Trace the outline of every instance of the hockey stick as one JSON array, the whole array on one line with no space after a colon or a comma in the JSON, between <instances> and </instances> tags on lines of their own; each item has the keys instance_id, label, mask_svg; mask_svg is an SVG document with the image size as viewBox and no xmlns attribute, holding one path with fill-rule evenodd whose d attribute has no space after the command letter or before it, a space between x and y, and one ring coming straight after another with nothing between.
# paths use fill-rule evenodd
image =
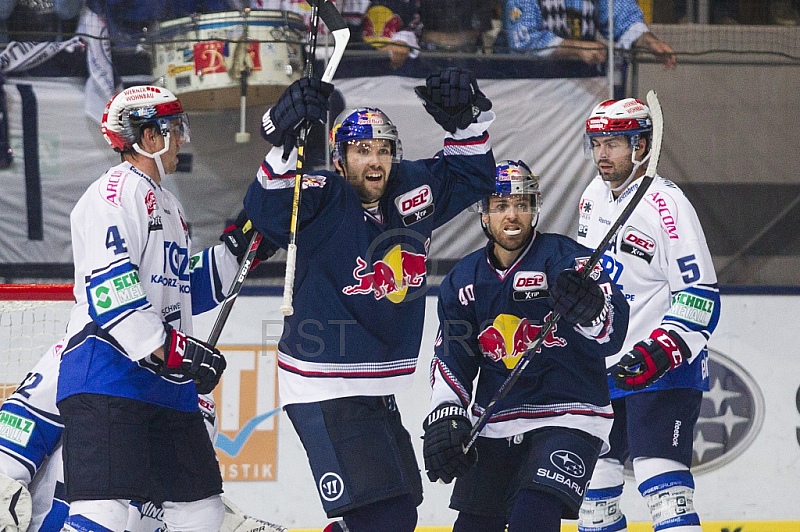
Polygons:
<instances>
[{"instance_id":1,"label":"hockey stick","mask_svg":"<svg viewBox=\"0 0 800 532\"><path fill-rule=\"evenodd\" d=\"M582 268L581 274L584 278L588 277L598 263L610 241L615 237L619 229L627 220L631 213L641 200L655 177L662 144L663 132L663 117L660 104L655 92L651 90L647 95L647 103L650 109L653 126L652 145L650 151L650 157L645 174L636 192ZM470 433L470 438L464 446L465 455L475 443L479 435L496 409L498 404L509 392L556 323L560 319L560 315L554 311L546 321L530 345L523 353L519 361L491 399L486 408L474 425Z\"/></svg>"},{"instance_id":2,"label":"hockey stick","mask_svg":"<svg viewBox=\"0 0 800 532\"><path fill-rule=\"evenodd\" d=\"M322 82L331 82L349 40L350 32L342 16L330 0L323 0L320 6L320 0L307 0L312 7L311 18L309 54L306 66L306 77L312 77L316 50L318 17L321 18L334 37L334 50L322 78ZM297 251L296 241L299 219L299 209L301 198L303 167L305 160L305 143L312 124L306 124L301 130L297 143L297 160L291 218L290 233L287 255L286 269L284 285L283 300L280 310L285 317L293 314L293 288L295 275Z\"/></svg>"},{"instance_id":3,"label":"hockey stick","mask_svg":"<svg viewBox=\"0 0 800 532\"><path fill-rule=\"evenodd\" d=\"M221 304L221 308L210 333L207 343L212 346L216 346L222 331L237 297L254 261L262 236L258 231L254 231L249 247L240 264L239 269L226 297ZM242 228L243 232L249 231L252 226L249 219Z\"/></svg>"}]
</instances>

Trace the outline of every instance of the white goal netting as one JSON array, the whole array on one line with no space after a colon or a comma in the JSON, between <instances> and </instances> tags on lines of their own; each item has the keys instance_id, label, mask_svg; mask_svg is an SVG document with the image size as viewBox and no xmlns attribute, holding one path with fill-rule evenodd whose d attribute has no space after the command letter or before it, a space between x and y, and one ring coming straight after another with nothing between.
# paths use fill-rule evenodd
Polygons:
<instances>
[{"instance_id":1,"label":"white goal netting","mask_svg":"<svg viewBox=\"0 0 800 532\"><path fill-rule=\"evenodd\" d=\"M0 399L4 399L11 394L28 372L53 344L62 338L66 330L70 310L72 306L71 285L0 285Z\"/></svg>"}]
</instances>

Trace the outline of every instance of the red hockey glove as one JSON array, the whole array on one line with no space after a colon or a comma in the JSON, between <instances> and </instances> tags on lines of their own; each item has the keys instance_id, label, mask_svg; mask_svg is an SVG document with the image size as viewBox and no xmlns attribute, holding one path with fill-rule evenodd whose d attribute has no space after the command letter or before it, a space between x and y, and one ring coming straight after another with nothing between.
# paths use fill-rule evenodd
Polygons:
<instances>
[{"instance_id":1,"label":"red hockey glove","mask_svg":"<svg viewBox=\"0 0 800 532\"><path fill-rule=\"evenodd\" d=\"M690 352L683 339L676 332L669 332L659 328L654 330L648 338L637 343L631 351L624 355L618 363L610 369L610 373L618 388L625 391L637 391L649 387L668 371L680 365Z\"/></svg>"}]
</instances>

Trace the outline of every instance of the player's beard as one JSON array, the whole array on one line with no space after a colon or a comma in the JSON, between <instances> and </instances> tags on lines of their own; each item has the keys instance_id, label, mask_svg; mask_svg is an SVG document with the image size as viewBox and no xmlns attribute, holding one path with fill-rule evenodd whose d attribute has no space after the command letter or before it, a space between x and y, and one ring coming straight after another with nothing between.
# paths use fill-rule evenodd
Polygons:
<instances>
[{"instance_id":1,"label":"player's beard","mask_svg":"<svg viewBox=\"0 0 800 532\"><path fill-rule=\"evenodd\" d=\"M383 196L385 192L388 179L388 174L384 171L380 171L382 177L378 180L371 180L367 178L367 174L378 173L373 170L366 170L356 177L351 177L347 171L345 174L346 179L355 189L363 205L370 205L379 201Z\"/></svg>"},{"instance_id":2,"label":"player's beard","mask_svg":"<svg viewBox=\"0 0 800 532\"><path fill-rule=\"evenodd\" d=\"M509 252L518 251L527 245L531 238L534 229L530 226L522 226L520 235L511 236L504 234L502 227L496 228L492 228L491 232L493 239L498 246Z\"/></svg>"},{"instance_id":3,"label":"player's beard","mask_svg":"<svg viewBox=\"0 0 800 532\"><path fill-rule=\"evenodd\" d=\"M624 160L611 161L607 159L604 159L595 164L601 177L606 183L619 183L623 182L629 178L633 170L633 164L630 159Z\"/></svg>"}]
</instances>

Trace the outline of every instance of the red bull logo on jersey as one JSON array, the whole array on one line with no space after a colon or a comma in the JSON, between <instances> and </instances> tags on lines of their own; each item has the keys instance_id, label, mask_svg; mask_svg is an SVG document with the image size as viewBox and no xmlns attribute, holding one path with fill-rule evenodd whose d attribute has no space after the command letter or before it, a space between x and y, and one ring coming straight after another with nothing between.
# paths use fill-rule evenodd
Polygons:
<instances>
[{"instance_id":1,"label":"red bull logo on jersey","mask_svg":"<svg viewBox=\"0 0 800 532\"><path fill-rule=\"evenodd\" d=\"M502 361L508 369L513 369L519 361L524 352L528 349L542 328L542 325L532 325L527 318L521 318L508 314L501 314L495 318L494 322L478 335L478 340L484 355L495 361ZM567 345L566 339L554 335L557 331L557 323L545 337L537 352L541 351L541 346L548 347L563 347ZM549 313L544 320L549 318Z\"/></svg>"},{"instance_id":2,"label":"red bull logo on jersey","mask_svg":"<svg viewBox=\"0 0 800 532\"><path fill-rule=\"evenodd\" d=\"M353 276L359 284L344 287L342 291L347 295L372 294L378 300L385 297L394 303L401 303L405 298L409 287L420 287L425 280L427 255L403 250L399 244L391 248L382 259L375 261L371 266L371 271L368 271L370 265L361 257L357 257L356 266L353 272ZM427 249L429 241L425 243Z\"/></svg>"}]
</instances>

